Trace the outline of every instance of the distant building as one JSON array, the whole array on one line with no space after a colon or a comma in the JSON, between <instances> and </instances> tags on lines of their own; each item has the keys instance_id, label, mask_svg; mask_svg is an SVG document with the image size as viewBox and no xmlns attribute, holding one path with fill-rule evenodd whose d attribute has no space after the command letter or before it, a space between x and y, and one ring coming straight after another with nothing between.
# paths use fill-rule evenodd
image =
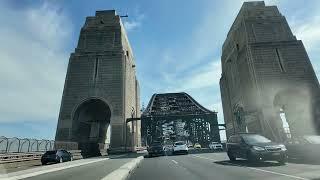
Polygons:
<instances>
[{"instance_id":1,"label":"distant building","mask_svg":"<svg viewBox=\"0 0 320 180\"><path fill-rule=\"evenodd\" d=\"M222 76L220 80L221 95L227 136L235 133L248 131L260 133L275 140L282 141L284 136L283 133L294 136L319 133L320 127L320 90L319 83L312 66L306 51L301 40L297 40L293 34L287 22L285 17L281 14L276 6L266 6L262 0L255 2L244 2L231 28L223 45L221 61L222 67ZM284 130L280 115L280 113L284 113L287 123L290 125Z\"/></svg>"}]
</instances>

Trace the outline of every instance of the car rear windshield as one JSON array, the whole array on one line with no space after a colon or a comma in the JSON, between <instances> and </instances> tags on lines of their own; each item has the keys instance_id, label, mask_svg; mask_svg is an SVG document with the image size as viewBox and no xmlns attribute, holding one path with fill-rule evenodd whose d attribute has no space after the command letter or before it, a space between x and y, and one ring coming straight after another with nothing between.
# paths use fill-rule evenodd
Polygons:
<instances>
[{"instance_id":1,"label":"car rear windshield","mask_svg":"<svg viewBox=\"0 0 320 180\"><path fill-rule=\"evenodd\" d=\"M263 136L259 135L255 135L249 134L251 135L242 135L243 138L245 142L250 143L267 143L272 141L267 138Z\"/></svg>"},{"instance_id":2,"label":"car rear windshield","mask_svg":"<svg viewBox=\"0 0 320 180\"><path fill-rule=\"evenodd\" d=\"M180 142L176 142L175 145L184 145L186 143Z\"/></svg>"},{"instance_id":3,"label":"car rear windshield","mask_svg":"<svg viewBox=\"0 0 320 180\"><path fill-rule=\"evenodd\" d=\"M150 145L152 146L159 146L163 145L159 142L155 142Z\"/></svg>"},{"instance_id":4,"label":"car rear windshield","mask_svg":"<svg viewBox=\"0 0 320 180\"><path fill-rule=\"evenodd\" d=\"M56 151L48 151L44 154L49 155L57 154L56 153Z\"/></svg>"}]
</instances>

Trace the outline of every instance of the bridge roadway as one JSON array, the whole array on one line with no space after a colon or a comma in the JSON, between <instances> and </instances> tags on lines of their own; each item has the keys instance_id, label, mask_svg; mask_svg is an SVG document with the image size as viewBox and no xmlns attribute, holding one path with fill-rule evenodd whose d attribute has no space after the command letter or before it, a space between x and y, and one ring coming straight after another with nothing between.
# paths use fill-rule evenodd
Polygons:
<instances>
[{"instance_id":1,"label":"bridge roadway","mask_svg":"<svg viewBox=\"0 0 320 180\"><path fill-rule=\"evenodd\" d=\"M243 160L238 160L234 162L229 161L225 152L218 152L214 153L191 153L188 155L166 156L155 157L151 158L145 157L138 166L131 174L128 179L131 180L163 180L167 179L182 180L194 180L219 179L234 180L248 179L271 180L287 180L291 179L310 180L320 179L320 162L311 163L305 162L290 162L285 165L281 165L275 162L265 162L258 164L250 164ZM137 156L141 156L144 154L131 154L127 155L114 155L107 158L100 158L86 159L58 164L42 166L18 172L10 173L10 176L16 175L27 175L25 179L40 180L66 179L77 180L95 180L101 179L119 170L124 165L137 159ZM1 175L4 179L7 177ZM24 176L20 176L22 179Z\"/></svg>"}]
</instances>

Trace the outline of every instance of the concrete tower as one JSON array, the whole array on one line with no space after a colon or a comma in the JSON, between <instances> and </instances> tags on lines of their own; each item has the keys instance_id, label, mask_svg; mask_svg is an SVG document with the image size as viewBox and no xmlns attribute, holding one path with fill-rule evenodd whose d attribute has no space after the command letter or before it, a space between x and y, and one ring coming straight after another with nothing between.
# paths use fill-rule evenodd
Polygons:
<instances>
[{"instance_id":1,"label":"concrete tower","mask_svg":"<svg viewBox=\"0 0 320 180\"><path fill-rule=\"evenodd\" d=\"M301 40L297 40L291 31L289 26L285 18L279 11L276 6L266 6L262 0L258 2L245 2L242 6L231 28L223 45L221 61L222 67L222 76L220 80L221 95L226 126L227 136L239 132L247 131L252 132L257 132L275 140L282 141L286 138L286 134L284 130L282 121L286 120L289 125L291 135L296 136L304 134L312 134L319 133L320 125L320 116L319 112L320 102L319 94L320 90L318 81L305 49Z\"/></svg>"},{"instance_id":2,"label":"concrete tower","mask_svg":"<svg viewBox=\"0 0 320 180\"><path fill-rule=\"evenodd\" d=\"M130 117L140 117L139 83L136 77L136 66L132 51L123 25L120 16L116 15L115 10L108 10L106 11L97 11L94 17L87 17L84 25L81 30L77 47L70 57L67 71L56 134L56 146L63 147L70 149L70 143L73 149L81 149L84 153L92 155L97 153L99 149L103 149L110 144L110 150L124 150L124 147L132 147L140 145L140 123L137 122L126 125L125 120Z\"/></svg>"}]
</instances>

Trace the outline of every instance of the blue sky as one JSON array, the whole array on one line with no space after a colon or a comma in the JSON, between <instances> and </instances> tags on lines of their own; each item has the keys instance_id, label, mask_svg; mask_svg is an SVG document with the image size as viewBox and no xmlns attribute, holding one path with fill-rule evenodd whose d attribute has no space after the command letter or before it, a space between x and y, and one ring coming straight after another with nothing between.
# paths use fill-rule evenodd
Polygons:
<instances>
[{"instance_id":1,"label":"blue sky","mask_svg":"<svg viewBox=\"0 0 320 180\"><path fill-rule=\"evenodd\" d=\"M178 92L184 91L190 94L200 103L209 109L218 111L219 122L223 122L223 116L220 96L219 81L221 74L220 56L222 44L230 27L242 4L243 0L225 0L221 1L205 0L184 1L180 0L163 0L159 1L139 0L135 1L97 0L84 1L76 0L61 1L57 0L1 0L0 5L0 85L0 135L36 138L54 139L64 80L69 56L76 46L80 29L84 23L86 16L93 16L96 10L115 9L119 15L129 14L128 18L123 19L125 23L137 65L137 70L141 88L141 102L146 105L153 93ZM307 1L277 0L267 0L265 5L277 5L283 15L285 15L289 24L297 38L303 41L318 77L320 77L320 1L314 0Z\"/></svg>"}]
</instances>

